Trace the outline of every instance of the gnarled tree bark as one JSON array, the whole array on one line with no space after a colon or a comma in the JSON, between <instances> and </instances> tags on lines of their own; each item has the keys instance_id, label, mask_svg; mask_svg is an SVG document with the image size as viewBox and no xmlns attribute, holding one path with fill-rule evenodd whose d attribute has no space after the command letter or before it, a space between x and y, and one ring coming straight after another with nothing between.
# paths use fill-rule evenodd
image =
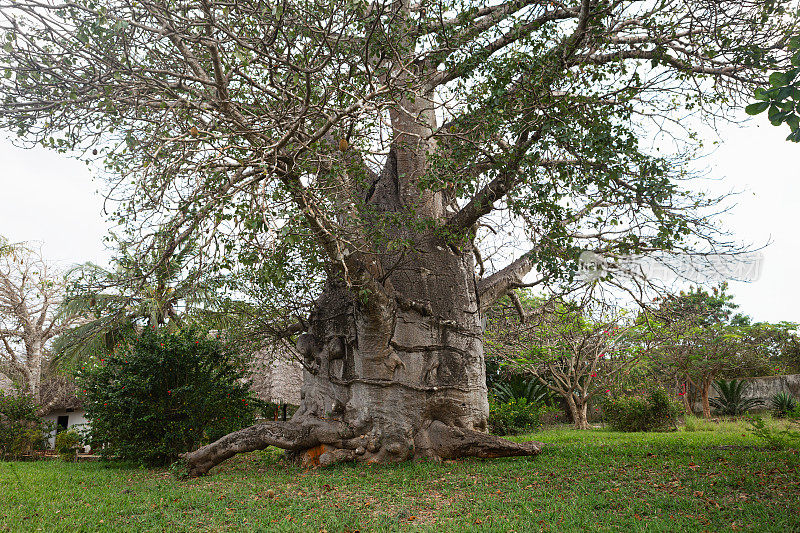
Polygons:
<instances>
[{"instance_id":1,"label":"gnarled tree bark","mask_svg":"<svg viewBox=\"0 0 800 533\"><path fill-rule=\"evenodd\" d=\"M306 361L301 406L288 423L267 422L232 434L184 456L190 475L202 475L215 465L237 453L274 446L290 450L305 465L326 465L341 461L396 462L412 459L449 459L468 456L487 457L534 455L541 450L539 442L516 443L486 434L488 409L482 336L482 317L471 248L460 249L444 245L432 236L418 240L415 247L375 291L360 298L342 283L332 280L318 300L309 320L310 329L298 337L298 349Z\"/></svg>"}]
</instances>

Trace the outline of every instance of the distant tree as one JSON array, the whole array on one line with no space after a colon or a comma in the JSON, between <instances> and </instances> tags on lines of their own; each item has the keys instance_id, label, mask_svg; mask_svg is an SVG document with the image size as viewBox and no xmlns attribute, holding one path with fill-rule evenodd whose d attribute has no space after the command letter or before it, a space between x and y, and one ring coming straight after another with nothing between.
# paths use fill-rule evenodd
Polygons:
<instances>
[{"instance_id":1,"label":"distant tree","mask_svg":"<svg viewBox=\"0 0 800 533\"><path fill-rule=\"evenodd\" d=\"M59 312L59 307L65 295L66 283L62 274L45 262L40 252L20 244L10 246L6 241L0 254L0 371L19 384L22 391L31 396L37 403L41 402L41 388L44 374L50 361L52 340L81 321L80 314Z\"/></svg>"},{"instance_id":2,"label":"distant tree","mask_svg":"<svg viewBox=\"0 0 800 533\"><path fill-rule=\"evenodd\" d=\"M588 429L588 405L593 398L611 389L615 380L639 362L656 344L657 339L643 327L625 320L622 315L605 310L594 317L576 303L557 300L547 301L535 298L519 298L517 305L525 312L523 321L497 310L489 315L487 327L487 353L501 359L506 366L533 376L566 403L576 428Z\"/></svg>"},{"instance_id":3,"label":"distant tree","mask_svg":"<svg viewBox=\"0 0 800 533\"><path fill-rule=\"evenodd\" d=\"M651 315L642 315L638 319L647 321L666 341L654 354L656 358L674 377L678 383L685 410L691 412L690 392L692 387L700 393L704 417L711 418L709 394L715 380L724 375L751 375L767 368L768 350L774 350L774 331L770 332L767 328L750 325L749 320L739 315L732 315L736 306L726 284L722 283L709 291L701 287L693 287L689 291L663 297Z\"/></svg>"},{"instance_id":4,"label":"distant tree","mask_svg":"<svg viewBox=\"0 0 800 533\"><path fill-rule=\"evenodd\" d=\"M118 240L119 247L110 270L90 262L73 268L67 274L67 292L62 306L65 313L88 317L77 326L63 331L53 344L62 366L72 366L92 355L98 356L111 350L127 336L144 328L155 329L164 327L172 331L191 322L197 322L202 311L208 311L218 297L218 284L192 263L192 247L187 247L172 255L169 261L161 263L159 253L170 244L169 238L161 236L157 249L144 257L137 256Z\"/></svg>"},{"instance_id":5,"label":"distant tree","mask_svg":"<svg viewBox=\"0 0 800 533\"><path fill-rule=\"evenodd\" d=\"M751 323L750 319L742 320L735 317L732 323L741 327L743 348L752 352L754 366L739 374L729 373L726 378L800 373L800 339L797 332L799 324L785 321L775 323L761 322Z\"/></svg>"}]
</instances>

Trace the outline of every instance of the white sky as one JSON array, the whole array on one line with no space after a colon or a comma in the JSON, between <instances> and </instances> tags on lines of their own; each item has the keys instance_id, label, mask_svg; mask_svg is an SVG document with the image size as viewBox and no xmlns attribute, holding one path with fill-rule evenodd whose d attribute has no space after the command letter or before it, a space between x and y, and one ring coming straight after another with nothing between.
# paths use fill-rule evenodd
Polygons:
<instances>
[{"instance_id":1,"label":"white sky","mask_svg":"<svg viewBox=\"0 0 800 533\"><path fill-rule=\"evenodd\" d=\"M772 241L763 252L764 259L760 279L750 283L733 282L730 286L742 313L762 321L800 321L800 284L797 279L797 266L800 260L800 144L785 142L788 127L771 127L764 116L759 116L742 127L725 125L720 131L721 146L697 164L711 171L709 176L720 179L705 185L718 192L733 190L745 191L737 198L737 205L723 219L724 224L740 242L757 245ZM89 261L106 264L110 255L102 241L108 230L102 210L102 181L93 180L89 168L80 162L41 148L26 150L16 148L8 141L0 139L0 234L14 241L39 241L45 258L64 266Z\"/></svg>"}]
</instances>

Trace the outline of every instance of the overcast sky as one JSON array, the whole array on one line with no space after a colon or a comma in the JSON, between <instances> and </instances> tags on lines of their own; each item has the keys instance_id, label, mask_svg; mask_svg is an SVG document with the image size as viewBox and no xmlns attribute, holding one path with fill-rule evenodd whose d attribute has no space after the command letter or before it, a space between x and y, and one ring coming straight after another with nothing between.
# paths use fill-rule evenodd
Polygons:
<instances>
[{"instance_id":1,"label":"overcast sky","mask_svg":"<svg viewBox=\"0 0 800 533\"><path fill-rule=\"evenodd\" d=\"M800 284L796 278L800 257L800 145L786 142L787 129L770 127L764 116L760 116L743 126L726 126L720 131L721 145L697 164L699 168L707 168L714 179L699 185L720 192L732 190L743 191L736 200L737 204L723 219L724 225L743 243L758 245L772 241L764 251L760 278L750 283L732 283L732 290L741 312L761 321L800 321ZM102 183L92 179L92 174L85 164L44 149L21 150L7 141L0 139L0 233L13 241L37 241L42 243L44 256L65 266L87 261L105 264L110 256L102 240L109 230L103 214Z\"/></svg>"}]
</instances>

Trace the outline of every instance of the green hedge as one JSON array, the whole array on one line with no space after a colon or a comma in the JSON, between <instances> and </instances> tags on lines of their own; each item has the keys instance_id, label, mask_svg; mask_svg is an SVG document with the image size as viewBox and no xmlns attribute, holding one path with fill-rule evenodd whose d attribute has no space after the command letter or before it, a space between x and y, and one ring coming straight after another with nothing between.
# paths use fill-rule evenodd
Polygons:
<instances>
[{"instance_id":1,"label":"green hedge","mask_svg":"<svg viewBox=\"0 0 800 533\"><path fill-rule=\"evenodd\" d=\"M0 459L6 460L13 459L39 451L43 451L47 445L47 439L53 425L43 421L38 414L38 407L32 397L27 395L7 395L0 390Z\"/></svg>"}]
</instances>

